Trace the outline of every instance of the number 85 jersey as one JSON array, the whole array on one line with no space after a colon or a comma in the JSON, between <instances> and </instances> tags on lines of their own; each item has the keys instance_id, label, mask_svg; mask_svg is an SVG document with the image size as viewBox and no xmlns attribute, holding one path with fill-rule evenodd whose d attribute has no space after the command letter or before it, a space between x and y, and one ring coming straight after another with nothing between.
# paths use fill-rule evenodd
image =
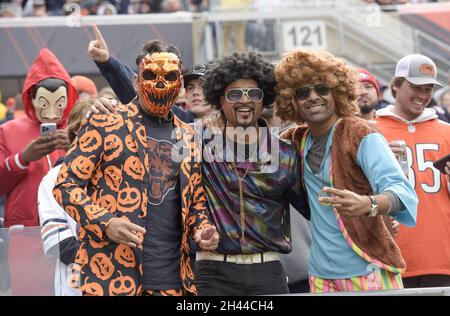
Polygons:
<instances>
[{"instance_id":1,"label":"number 85 jersey","mask_svg":"<svg viewBox=\"0 0 450 316\"><path fill-rule=\"evenodd\" d=\"M407 265L406 272L401 276L409 277L432 274L439 274L450 275L450 193L449 184L446 176L433 167L432 163L442 157L450 153L450 125L438 119L434 111L426 108L421 115L412 121L407 121L392 113L393 105L378 111L375 125L389 142L396 140L404 140L407 144L408 170L407 176L411 184L416 190L419 200L417 219L417 225L413 227L401 226L396 240L400 248Z\"/></svg>"}]
</instances>

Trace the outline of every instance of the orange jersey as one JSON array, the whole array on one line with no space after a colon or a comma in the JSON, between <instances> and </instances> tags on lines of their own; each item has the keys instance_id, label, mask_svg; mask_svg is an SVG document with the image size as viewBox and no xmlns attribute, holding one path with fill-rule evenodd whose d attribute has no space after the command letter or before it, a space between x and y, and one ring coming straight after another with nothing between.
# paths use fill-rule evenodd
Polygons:
<instances>
[{"instance_id":1,"label":"orange jersey","mask_svg":"<svg viewBox=\"0 0 450 316\"><path fill-rule=\"evenodd\" d=\"M433 162L450 153L450 125L432 117L416 123L408 123L391 116L385 116L375 119L376 126L389 142L396 140L404 140L407 145L408 167L409 165L408 179L416 191L419 199L416 227L407 227L402 225L396 240L401 250L407 265L406 272L401 276L409 277L432 274L441 274L450 275L450 200L449 185L445 176L432 166Z\"/></svg>"}]
</instances>

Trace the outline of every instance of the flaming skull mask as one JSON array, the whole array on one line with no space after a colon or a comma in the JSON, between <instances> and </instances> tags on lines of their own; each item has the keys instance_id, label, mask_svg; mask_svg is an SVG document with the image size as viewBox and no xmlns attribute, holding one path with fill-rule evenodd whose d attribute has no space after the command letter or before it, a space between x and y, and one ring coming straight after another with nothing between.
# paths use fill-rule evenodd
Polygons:
<instances>
[{"instance_id":1,"label":"flaming skull mask","mask_svg":"<svg viewBox=\"0 0 450 316\"><path fill-rule=\"evenodd\" d=\"M166 117L169 112L171 107L177 99L181 86L180 60L174 53L161 52L145 56L142 60L139 72L139 77L138 86L141 105L150 115Z\"/></svg>"}]
</instances>

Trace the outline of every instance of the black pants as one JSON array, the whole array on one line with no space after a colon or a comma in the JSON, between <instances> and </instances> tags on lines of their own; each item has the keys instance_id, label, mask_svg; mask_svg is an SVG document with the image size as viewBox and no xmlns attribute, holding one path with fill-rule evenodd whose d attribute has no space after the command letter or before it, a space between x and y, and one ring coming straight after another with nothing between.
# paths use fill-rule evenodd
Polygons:
<instances>
[{"instance_id":1,"label":"black pants","mask_svg":"<svg viewBox=\"0 0 450 316\"><path fill-rule=\"evenodd\" d=\"M246 264L238 264L218 261L200 260L195 263L195 282L199 296L238 296L280 294L285 294L289 293L286 275L280 261L273 261L264 263Z\"/></svg>"},{"instance_id":2,"label":"black pants","mask_svg":"<svg viewBox=\"0 0 450 316\"><path fill-rule=\"evenodd\" d=\"M450 275L422 275L424 276L420 276L405 278L402 279L404 287L407 288L411 288L434 287L446 287L450 286Z\"/></svg>"},{"instance_id":3,"label":"black pants","mask_svg":"<svg viewBox=\"0 0 450 316\"><path fill-rule=\"evenodd\" d=\"M309 281L307 278L306 280L302 280L295 283L289 284L288 283L290 293L309 293L310 289L309 285Z\"/></svg>"}]
</instances>

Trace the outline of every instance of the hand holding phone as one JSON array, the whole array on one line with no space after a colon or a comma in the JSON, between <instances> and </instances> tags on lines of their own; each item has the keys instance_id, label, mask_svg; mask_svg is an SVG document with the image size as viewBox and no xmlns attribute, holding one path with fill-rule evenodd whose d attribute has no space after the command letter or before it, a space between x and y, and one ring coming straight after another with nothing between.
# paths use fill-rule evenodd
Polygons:
<instances>
[{"instance_id":1,"label":"hand holding phone","mask_svg":"<svg viewBox=\"0 0 450 316\"><path fill-rule=\"evenodd\" d=\"M55 146L53 143L55 142L54 137L49 135L49 134L57 129L56 123L40 123L40 137L34 139L26 146L22 152L22 157L23 161L27 166L31 161L36 161L49 154L55 150Z\"/></svg>"},{"instance_id":2,"label":"hand holding phone","mask_svg":"<svg viewBox=\"0 0 450 316\"><path fill-rule=\"evenodd\" d=\"M40 134L41 136L49 134L51 132L56 130L57 128L57 127L56 123L41 123L40 126Z\"/></svg>"},{"instance_id":3,"label":"hand holding phone","mask_svg":"<svg viewBox=\"0 0 450 316\"><path fill-rule=\"evenodd\" d=\"M433 166L441 172L441 173L446 174L445 168L447 164L447 162L450 162L450 154L447 155L439 159L434 162L433 161Z\"/></svg>"}]
</instances>

